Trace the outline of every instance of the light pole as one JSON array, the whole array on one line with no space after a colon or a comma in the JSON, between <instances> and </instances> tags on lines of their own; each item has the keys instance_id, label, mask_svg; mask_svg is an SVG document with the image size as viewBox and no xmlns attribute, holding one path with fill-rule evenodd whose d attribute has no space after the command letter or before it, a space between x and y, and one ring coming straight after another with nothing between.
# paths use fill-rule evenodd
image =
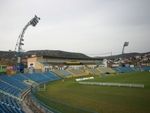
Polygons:
<instances>
[{"instance_id":1,"label":"light pole","mask_svg":"<svg viewBox=\"0 0 150 113\"><path fill-rule=\"evenodd\" d=\"M122 53L122 59L121 57L122 61L122 67L125 67L124 60L123 62L124 52L124 48L129 45L129 42L125 42L123 46Z\"/></svg>"},{"instance_id":2,"label":"light pole","mask_svg":"<svg viewBox=\"0 0 150 113\"><path fill-rule=\"evenodd\" d=\"M124 53L124 48L129 45L129 42L125 42L123 46L122 53L122 57Z\"/></svg>"},{"instance_id":3,"label":"light pole","mask_svg":"<svg viewBox=\"0 0 150 113\"><path fill-rule=\"evenodd\" d=\"M22 45L24 45L23 40L24 42L23 36L24 38L24 34L27 28L31 25L34 27L36 26L40 19L40 18L35 15L35 17L30 20L25 26L21 32L17 40L15 48L17 60L16 63L18 64L15 66L19 67L17 65L21 64L20 63L21 58L20 57L20 53L22 50ZM17 69L17 71L18 71L18 70ZM19 72L20 72L20 71L19 70Z\"/></svg>"}]
</instances>

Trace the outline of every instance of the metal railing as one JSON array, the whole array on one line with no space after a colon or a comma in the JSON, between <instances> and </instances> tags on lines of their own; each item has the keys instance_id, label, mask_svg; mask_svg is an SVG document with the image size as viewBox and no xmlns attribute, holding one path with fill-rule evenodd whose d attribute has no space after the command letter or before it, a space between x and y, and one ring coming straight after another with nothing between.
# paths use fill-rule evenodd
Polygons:
<instances>
[{"instance_id":1,"label":"metal railing","mask_svg":"<svg viewBox=\"0 0 150 113\"><path fill-rule=\"evenodd\" d=\"M144 88L144 84L136 84L122 83L116 83L102 82L79 82L79 84L84 84L95 85L108 86L118 86L129 87L133 87Z\"/></svg>"}]
</instances>

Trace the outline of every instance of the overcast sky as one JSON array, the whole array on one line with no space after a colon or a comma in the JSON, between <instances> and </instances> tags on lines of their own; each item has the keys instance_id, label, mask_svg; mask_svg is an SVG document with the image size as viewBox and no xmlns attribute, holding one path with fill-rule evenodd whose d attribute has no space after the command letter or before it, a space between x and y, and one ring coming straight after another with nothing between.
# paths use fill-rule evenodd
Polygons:
<instances>
[{"instance_id":1,"label":"overcast sky","mask_svg":"<svg viewBox=\"0 0 150 113\"><path fill-rule=\"evenodd\" d=\"M0 50L5 51L11 50L15 50L15 46L19 35L26 24L33 18L35 14L42 19L39 22L36 27L29 26L25 33L24 38L24 44L23 48L25 51L32 50L59 50L71 52L76 52L83 53L90 56L109 56L112 51L112 55L121 54L124 42L129 42L129 46L125 48L125 53L136 52L150 52L150 0L0 0Z\"/></svg>"}]
</instances>

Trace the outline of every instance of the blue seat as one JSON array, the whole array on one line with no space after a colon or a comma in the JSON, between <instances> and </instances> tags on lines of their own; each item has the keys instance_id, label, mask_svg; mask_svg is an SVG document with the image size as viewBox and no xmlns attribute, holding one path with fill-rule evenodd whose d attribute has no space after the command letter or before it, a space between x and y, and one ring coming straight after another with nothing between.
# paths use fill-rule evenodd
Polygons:
<instances>
[{"instance_id":1,"label":"blue seat","mask_svg":"<svg viewBox=\"0 0 150 113\"><path fill-rule=\"evenodd\" d=\"M43 78L44 75L36 74L24 74L24 76L25 76L31 80L36 82L39 83L45 82L49 80L51 80L47 78L47 80L44 76Z\"/></svg>"},{"instance_id":2,"label":"blue seat","mask_svg":"<svg viewBox=\"0 0 150 113\"><path fill-rule=\"evenodd\" d=\"M28 86L17 80L12 78L13 77L5 76L0 76L0 79L14 86L22 89L23 90L27 88Z\"/></svg>"},{"instance_id":3,"label":"blue seat","mask_svg":"<svg viewBox=\"0 0 150 113\"><path fill-rule=\"evenodd\" d=\"M43 74L47 76L52 80L59 80L61 78L56 75L50 72L44 72Z\"/></svg>"},{"instance_id":4,"label":"blue seat","mask_svg":"<svg viewBox=\"0 0 150 113\"><path fill-rule=\"evenodd\" d=\"M12 112L6 104L1 102L0 100L0 108L6 113L12 113Z\"/></svg>"},{"instance_id":5,"label":"blue seat","mask_svg":"<svg viewBox=\"0 0 150 113\"><path fill-rule=\"evenodd\" d=\"M64 77L69 77L73 76L73 75L65 70L55 70L57 71L53 71Z\"/></svg>"},{"instance_id":6,"label":"blue seat","mask_svg":"<svg viewBox=\"0 0 150 113\"><path fill-rule=\"evenodd\" d=\"M118 68L112 68L115 72L119 74L119 73L123 73L121 72L123 71Z\"/></svg>"}]
</instances>

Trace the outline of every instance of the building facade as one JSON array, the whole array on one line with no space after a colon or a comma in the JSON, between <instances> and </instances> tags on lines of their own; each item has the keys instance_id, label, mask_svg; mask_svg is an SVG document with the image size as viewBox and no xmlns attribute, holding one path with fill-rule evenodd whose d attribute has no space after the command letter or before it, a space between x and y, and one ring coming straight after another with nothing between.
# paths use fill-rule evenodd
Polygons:
<instances>
[{"instance_id":1,"label":"building facade","mask_svg":"<svg viewBox=\"0 0 150 113\"><path fill-rule=\"evenodd\" d=\"M103 59L97 58L73 58L61 57L45 56L33 56L35 57L28 58L27 61L28 69L32 63L34 65L32 66L36 69L39 69L43 71L50 71L55 69L62 70L72 67L73 68L83 68L87 66L89 67L93 67L93 69L95 65L96 66L103 65Z\"/></svg>"}]
</instances>

